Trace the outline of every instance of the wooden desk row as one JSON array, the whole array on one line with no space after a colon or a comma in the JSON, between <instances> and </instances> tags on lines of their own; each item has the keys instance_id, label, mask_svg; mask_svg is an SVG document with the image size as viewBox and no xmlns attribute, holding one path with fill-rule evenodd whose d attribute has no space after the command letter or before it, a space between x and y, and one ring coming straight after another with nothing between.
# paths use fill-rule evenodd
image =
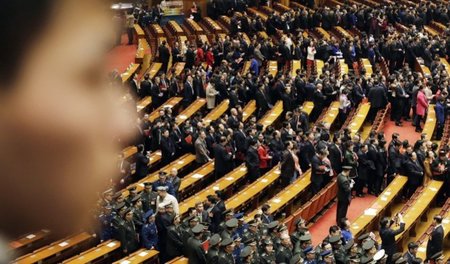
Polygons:
<instances>
[{"instance_id":1,"label":"wooden desk row","mask_svg":"<svg viewBox=\"0 0 450 264\"><path fill-rule=\"evenodd\" d=\"M273 107L273 108L268 111L257 123L263 125L263 129L264 129L268 126L272 125L281 115L283 112L283 103L282 101L278 101Z\"/></svg>"},{"instance_id":2,"label":"wooden desk row","mask_svg":"<svg viewBox=\"0 0 450 264\"><path fill-rule=\"evenodd\" d=\"M341 36L350 40L353 40L353 36L347 31L340 26L336 26L335 29Z\"/></svg>"},{"instance_id":3,"label":"wooden desk row","mask_svg":"<svg viewBox=\"0 0 450 264\"><path fill-rule=\"evenodd\" d=\"M328 32L324 30L324 29L320 27L316 27L315 29L322 37L324 39L327 41L328 41L332 38L331 37Z\"/></svg>"},{"instance_id":4,"label":"wooden desk row","mask_svg":"<svg viewBox=\"0 0 450 264\"><path fill-rule=\"evenodd\" d=\"M176 258L166 263L169 264L188 264L189 262L188 258L184 257L180 257Z\"/></svg>"},{"instance_id":5,"label":"wooden desk row","mask_svg":"<svg viewBox=\"0 0 450 264\"><path fill-rule=\"evenodd\" d=\"M370 104L369 102L365 102L360 104L348 127L350 129L352 136L356 134L361 128L363 124L370 109Z\"/></svg>"},{"instance_id":6,"label":"wooden desk row","mask_svg":"<svg viewBox=\"0 0 450 264\"><path fill-rule=\"evenodd\" d=\"M341 79L345 73L346 74L348 75L349 71L348 65L346 64L344 59L340 59L339 62L339 75L338 75Z\"/></svg>"},{"instance_id":7,"label":"wooden desk row","mask_svg":"<svg viewBox=\"0 0 450 264\"><path fill-rule=\"evenodd\" d=\"M206 100L202 98L200 98L196 100L190 105L185 109L177 116L175 121L177 125L181 125L183 123L188 119L191 117L198 111L206 105Z\"/></svg>"},{"instance_id":8,"label":"wooden desk row","mask_svg":"<svg viewBox=\"0 0 450 264\"><path fill-rule=\"evenodd\" d=\"M299 60L292 60L291 63L290 71L291 77L293 77L297 76L296 71L300 69L301 69L301 61Z\"/></svg>"},{"instance_id":9,"label":"wooden desk row","mask_svg":"<svg viewBox=\"0 0 450 264\"><path fill-rule=\"evenodd\" d=\"M145 33L143 29L142 29L140 25L136 24L134 24L134 30L138 39L138 40L143 39L145 39Z\"/></svg>"},{"instance_id":10,"label":"wooden desk row","mask_svg":"<svg viewBox=\"0 0 450 264\"><path fill-rule=\"evenodd\" d=\"M372 229L372 227L378 226L378 220L383 216L385 211L389 209L390 206L396 198L402 191L405 186L407 181L407 177L401 176L396 176L395 178L387 187L378 197L369 208L365 210L363 214L358 217L351 225L351 230L354 237L357 237L368 231Z\"/></svg>"},{"instance_id":11,"label":"wooden desk row","mask_svg":"<svg viewBox=\"0 0 450 264\"><path fill-rule=\"evenodd\" d=\"M149 116L149 120L150 122L154 122L160 115L159 112L164 109L169 108L173 108L177 106L181 102L183 98L181 97L172 97L167 101L152 112Z\"/></svg>"},{"instance_id":12,"label":"wooden desk row","mask_svg":"<svg viewBox=\"0 0 450 264\"><path fill-rule=\"evenodd\" d=\"M207 114L203 119L205 126L208 126L211 122L216 120L218 119L228 110L229 106L229 100L227 99L225 99L218 105Z\"/></svg>"},{"instance_id":13,"label":"wooden desk row","mask_svg":"<svg viewBox=\"0 0 450 264\"><path fill-rule=\"evenodd\" d=\"M208 176L210 176L214 171L214 160L213 160L206 163L192 172L181 179L180 187L179 192L179 196L181 201L189 195L189 191L195 188L199 188L199 182L207 180Z\"/></svg>"},{"instance_id":14,"label":"wooden desk row","mask_svg":"<svg viewBox=\"0 0 450 264\"><path fill-rule=\"evenodd\" d=\"M437 120L436 121L435 105L433 104L431 104L428 106L427 117L422 133L425 133L426 135L426 140L431 140L435 129Z\"/></svg>"},{"instance_id":15,"label":"wooden desk row","mask_svg":"<svg viewBox=\"0 0 450 264\"><path fill-rule=\"evenodd\" d=\"M339 109L340 103L339 101L336 101L332 102L325 115L324 115L322 120L319 121L326 126L328 128L330 128L333 124L337 117L339 113Z\"/></svg>"},{"instance_id":16,"label":"wooden desk row","mask_svg":"<svg viewBox=\"0 0 450 264\"><path fill-rule=\"evenodd\" d=\"M23 256L12 262L14 263L21 264L40 263L45 261L47 263L52 263L61 262L65 258L72 255L68 252L76 254L87 248L93 239L92 235L85 232L79 234L68 237L64 239L59 240L37 250L32 253Z\"/></svg>"},{"instance_id":17,"label":"wooden desk row","mask_svg":"<svg viewBox=\"0 0 450 264\"><path fill-rule=\"evenodd\" d=\"M185 62L177 62L172 66L172 70L167 73L167 78L172 78L172 71L173 69L174 71L173 75L178 76L180 76L182 73L185 67Z\"/></svg>"},{"instance_id":18,"label":"wooden desk row","mask_svg":"<svg viewBox=\"0 0 450 264\"><path fill-rule=\"evenodd\" d=\"M119 260L113 263L114 264L135 264L146 263L150 262L159 263L158 259L157 259L159 252L155 250L148 250L144 248L142 248L126 257Z\"/></svg>"},{"instance_id":19,"label":"wooden desk row","mask_svg":"<svg viewBox=\"0 0 450 264\"><path fill-rule=\"evenodd\" d=\"M150 46L145 38L142 38L138 39L138 44L135 58L135 62L138 63L143 63L145 55L149 53L150 49Z\"/></svg>"},{"instance_id":20,"label":"wooden desk row","mask_svg":"<svg viewBox=\"0 0 450 264\"><path fill-rule=\"evenodd\" d=\"M315 65L317 73L317 77L319 77L322 73L323 75L323 71L324 63L322 60L316 59L315 61Z\"/></svg>"},{"instance_id":21,"label":"wooden desk row","mask_svg":"<svg viewBox=\"0 0 450 264\"><path fill-rule=\"evenodd\" d=\"M29 253L43 245L48 239L50 236L50 231L48 230L43 229L36 232L26 234L10 242L9 245L10 249L14 251L15 255L23 255Z\"/></svg>"},{"instance_id":22,"label":"wooden desk row","mask_svg":"<svg viewBox=\"0 0 450 264\"><path fill-rule=\"evenodd\" d=\"M424 27L425 31L433 37L438 36L441 34L435 30L434 29L430 27L425 25Z\"/></svg>"},{"instance_id":23,"label":"wooden desk row","mask_svg":"<svg viewBox=\"0 0 450 264\"><path fill-rule=\"evenodd\" d=\"M137 112L139 113L146 109L147 107L151 105L152 100L151 96L147 96L143 98L136 104Z\"/></svg>"},{"instance_id":24,"label":"wooden desk row","mask_svg":"<svg viewBox=\"0 0 450 264\"><path fill-rule=\"evenodd\" d=\"M440 61L444 66L448 75L450 76L450 65L446 59L444 58L440 58Z\"/></svg>"},{"instance_id":25,"label":"wooden desk row","mask_svg":"<svg viewBox=\"0 0 450 264\"><path fill-rule=\"evenodd\" d=\"M263 22L266 22L268 18L269 17L265 14L254 8L247 8L247 13L255 17L260 17Z\"/></svg>"},{"instance_id":26,"label":"wooden desk row","mask_svg":"<svg viewBox=\"0 0 450 264\"><path fill-rule=\"evenodd\" d=\"M195 207L196 202L201 202L205 201L208 195L212 195L218 190L226 190L237 183L244 178L247 174L247 169L245 165L246 164L242 164L229 173L225 175L201 191L194 195L190 197L181 203L179 204L180 210L180 215L184 215L190 207Z\"/></svg>"},{"instance_id":27,"label":"wooden desk row","mask_svg":"<svg viewBox=\"0 0 450 264\"><path fill-rule=\"evenodd\" d=\"M195 155L189 153L184 155L178 159L167 165L158 171L149 174L145 177L134 184L129 185L132 186L136 186L137 191L139 192L143 190L144 188L144 183L147 182L154 182L159 179L159 171L163 171L169 174L171 169L175 168L180 171L181 170L188 166L194 161L195 161ZM129 190L125 189L120 192L122 192L122 196L127 197L129 194Z\"/></svg>"},{"instance_id":28,"label":"wooden desk row","mask_svg":"<svg viewBox=\"0 0 450 264\"><path fill-rule=\"evenodd\" d=\"M149 75L150 79L153 79L158 73L161 70L162 64L163 63L155 62L154 63L153 62L147 72Z\"/></svg>"},{"instance_id":29,"label":"wooden desk row","mask_svg":"<svg viewBox=\"0 0 450 264\"><path fill-rule=\"evenodd\" d=\"M372 66L369 60L365 58L363 58L362 60L361 58L361 63L360 63L362 68L364 69L366 74L365 75L366 77L370 77L373 73L373 71Z\"/></svg>"},{"instance_id":30,"label":"wooden desk row","mask_svg":"<svg viewBox=\"0 0 450 264\"><path fill-rule=\"evenodd\" d=\"M186 25L190 31L194 34L204 34L204 30L199 26L197 22L192 19L185 19Z\"/></svg>"},{"instance_id":31,"label":"wooden desk row","mask_svg":"<svg viewBox=\"0 0 450 264\"><path fill-rule=\"evenodd\" d=\"M280 3L276 2L274 2L273 5L274 9L278 10L278 11L283 13L287 12L291 10L292 9Z\"/></svg>"},{"instance_id":32,"label":"wooden desk row","mask_svg":"<svg viewBox=\"0 0 450 264\"><path fill-rule=\"evenodd\" d=\"M314 103L311 101L305 101L302 106L302 111L306 113L309 116L314 108Z\"/></svg>"},{"instance_id":33,"label":"wooden desk row","mask_svg":"<svg viewBox=\"0 0 450 264\"><path fill-rule=\"evenodd\" d=\"M242 68L241 72L242 76L246 76L249 72L251 63L250 61L245 61Z\"/></svg>"},{"instance_id":34,"label":"wooden desk row","mask_svg":"<svg viewBox=\"0 0 450 264\"><path fill-rule=\"evenodd\" d=\"M151 24L150 26L150 30L153 35L154 38L163 37L165 37L165 34L162 28L159 24Z\"/></svg>"},{"instance_id":35,"label":"wooden desk row","mask_svg":"<svg viewBox=\"0 0 450 264\"><path fill-rule=\"evenodd\" d=\"M279 12L275 10L268 6L263 5L265 6L260 7L261 11L265 14L269 16L270 15L274 13L277 14L279 14Z\"/></svg>"},{"instance_id":36,"label":"wooden desk row","mask_svg":"<svg viewBox=\"0 0 450 264\"><path fill-rule=\"evenodd\" d=\"M251 199L256 199L271 186L272 186L279 177L281 172L278 166L274 166L271 170L242 190L225 201L226 208L233 208L234 211L238 211L238 210L246 205Z\"/></svg>"},{"instance_id":37,"label":"wooden desk row","mask_svg":"<svg viewBox=\"0 0 450 264\"><path fill-rule=\"evenodd\" d=\"M246 122L251 115L256 111L256 102L255 100L251 100L243 109L243 114L242 121L245 122Z\"/></svg>"},{"instance_id":38,"label":"wooden desk row","mask_svg":"<svg viewBox=\"0 0 450 264\"><path fill-rule=\"evenodd\" d=\"M230 29L231 20L230 17L222 15L222 16L219 17L219 22L223 24L227 29Z\"/></svg>"},{"instance_id":39,"label":"wooden desk row","mask_svg":"<svg viewBox=\"0 0 450 264\"><path fill-rule=\"evenodd\" d=\"M117 254L120 248L121 244L119 241L113 240L109 240L100 244L85 251L80 254L73 257L62 262L68 264L81 264L90 263L96 260L100 259L104 259L109 257L115 253Z\"/></svg>"},{"instance_id":40,"label":"wooden desk row","mask_svg":"<svg viewBox=\"0 0 450 264\"><path fill-rule=\"evenodd\" d=\"M185 35L185 33L181 27L176 21L172 20L170 20L167 24L172 34L175 36Z\"/></svg>"},{"instance_id":41,"label":"wooden desk row","mask_svg":"<svg viewBox=\"0 0 450 264\"><path fill-rule=\"evenodd\" d=\"M211 31L213 33L217 35L218 34L222 34L226 32L220 27L218 23L209 17L204 17L203 20L206 24L207 26Z\"/></svg>"},{"instance_id":42,"label":"wooden desk row","mask_svg":"<svg viewBox=\"0 0 450 264\"><path fill-rule=\"evenodd\" d=\"M278 68L277 61L269 61L267 64L267 69L268 73L274 77L276 77L276 76L278 72Z\"/></svg>"},{"instance_id":43,"label":"wooden desk row","mask_svg":"<svg viewBox=\"0 0 450 264\"><path fill-rule=\"evenodd\" d=\"M422 215L426 214L427 210L436 197L443 184L443 181L439 181L431 180L428 184L424 189L419 195L414 204L408 209L406 214L403 217L405 224L405 231L401 233L396 236L396 241L398 245L402 245L402 241L408 238L408 233L414 233L414 229L417 223Z\"/></svg>"},{"instance_id":44,"label":"wooden desk row","mask_svg":"<svg viewBox=\"0 0 450 264\"><path fill-rule=\"evenodd\" d=\"M312 171L308 170L300 177L293 182L293 183L286 187L275 196L269 200L265 204L270 205L270 214L274 215L276 213L285 206L292 201L307 189L310 185L311 181L310 179ZM247 222L253 219L256 214L262 209L259 206L258 208L249 213L246 218Z\"/></svg>"},{"instance_id":45,"label":"wooden desk row","mask_svg":"<svg viewBox=\"0 0 450 264\"><path fill-rule=\"evenodd\" d=\"M128 82L134 73L137 73L141 65L136 63L131 63L127 68L121 75L122 81L124 83Z\"/></svg>"}]
</instances>

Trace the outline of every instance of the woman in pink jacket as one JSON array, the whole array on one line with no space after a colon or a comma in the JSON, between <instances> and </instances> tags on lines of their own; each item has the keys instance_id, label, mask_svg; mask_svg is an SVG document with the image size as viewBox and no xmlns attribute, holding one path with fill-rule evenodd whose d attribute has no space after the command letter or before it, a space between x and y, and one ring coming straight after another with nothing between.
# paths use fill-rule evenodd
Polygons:
<instances>
[{"instance_id":1,"label":"woman in pink jacket","mask_svg":"<svg viewBox=\"0 0 450 264\"><path fill-rule=\"evenodd\" d=\"M419 132L423 131L422 130L421 125L421 121L425 116L428 106L428 102L425 93L423 92L423 88L422 84L419 88L417 95L416 112L415 122L416 130L414 131Z\"/></svg>"}]
</instances>

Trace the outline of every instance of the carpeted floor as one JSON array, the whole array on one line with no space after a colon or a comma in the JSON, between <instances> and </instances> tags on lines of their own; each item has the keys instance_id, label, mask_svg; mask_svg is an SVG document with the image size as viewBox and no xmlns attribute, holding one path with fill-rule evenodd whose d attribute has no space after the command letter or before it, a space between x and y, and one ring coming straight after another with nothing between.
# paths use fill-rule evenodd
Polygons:
<instances>
[{"instance_id":1,"label":"carpeted floor","mask_svg":"<svg viewBox=\"0 0 450 264\"><path fill-rule=\"evenodd\" d=\"M336 212L337 205L335 204L315 223L314 223L310 229L313 239L313 244L316 245L322 241L328 234L329 227L335 224ZM384 131L387 141L390 142L392 133L396 132L400 134L400 140L408 139L410 144L414 144L416 140L420 139L420 133L416 133L414 128L411 124L411 122L404 122L402 127L397 127L394 122L388 121L385 126ZM351 222L359 216L372 204L376 197L371 195L367 195L362 198L357 197L352 200L347 216Z\"/></svg>"},{"instance_id":2,"label":"carpeted floor","mask_svg":"<svg viewBox=\"0 0 450 264\"><path fill-rule=\"evenodd\" d=\"M137 48L136 44L131 45L127 45L128 43L128 38L125 33L122 37L121 45L114 47L109 53L107 59L107 70L110 71L117 69L120 73L124 72L130 63L134 62L135 57Z\"/></svg>"}]
</instances>

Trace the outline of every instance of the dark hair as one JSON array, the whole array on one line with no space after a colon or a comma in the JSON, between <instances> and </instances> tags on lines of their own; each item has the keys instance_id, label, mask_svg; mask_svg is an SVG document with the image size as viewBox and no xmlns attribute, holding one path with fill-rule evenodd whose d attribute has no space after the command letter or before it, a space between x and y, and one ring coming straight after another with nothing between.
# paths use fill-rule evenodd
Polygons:
<instances>
[{"instance_id":1,"label":"dark hair","mask_svg":"<svg viewBox=\"0 0 450 264\"><path fill-rule=\"evenodd\" d=\"M0 15L0 34L4 40L0 42L0 72L0 80L7 86L12 84L15 80L27 54L26 52L42 32L49 20L51 12L58 1L48 0L32 1L34 0L16 0L12 1L6 0L1 2Z\"/></svg>"}]
</instances>

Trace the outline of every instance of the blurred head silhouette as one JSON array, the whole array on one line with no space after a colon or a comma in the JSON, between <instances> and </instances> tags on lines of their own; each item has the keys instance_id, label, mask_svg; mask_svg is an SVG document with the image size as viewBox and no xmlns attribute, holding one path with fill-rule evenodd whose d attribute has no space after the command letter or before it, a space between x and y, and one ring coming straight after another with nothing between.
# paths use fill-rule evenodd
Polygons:
<instances>
[{"instance_id":1,"label":"blurred head silhouette","mask_svg":"<svg viewBox=\"0 0 450 264\"><path fill-rule=\"evenodd\" d=\"M114 35L107 2L91 0L0 0L0 98L0 234L10 238L46 227L59 234L71 232L83 227L88 223L90 211L98 197L97 193L107 186L109 179L114 176L115 158L118 151L117 138L125 139L130 136L129 122L132 118L131 111L120 104L118 89L107 85L104 61Z\"/></svg>"}]
</instances>

